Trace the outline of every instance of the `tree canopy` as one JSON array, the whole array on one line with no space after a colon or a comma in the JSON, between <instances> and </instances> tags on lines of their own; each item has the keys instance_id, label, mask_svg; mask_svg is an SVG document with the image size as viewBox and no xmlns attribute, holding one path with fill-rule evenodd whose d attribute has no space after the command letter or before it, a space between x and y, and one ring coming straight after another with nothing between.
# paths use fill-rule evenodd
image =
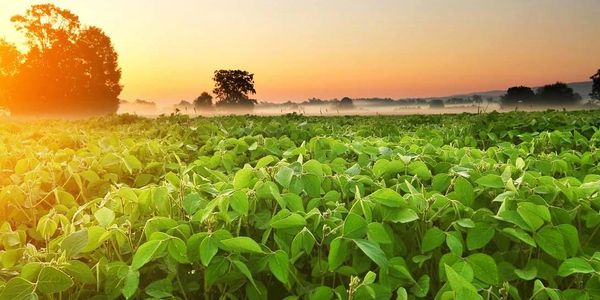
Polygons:
<instances>
[{"instance_id":1,"label":"tree canopy","mask_svg":"<svg viewBox=\"0 0 600 300\"><path fill-rule=\"evenodd\" d=\"M592 91L590 94L590 96L593 100L600 101L600 68L597 73L591 76L590 79L592 79L593 82Z\"/></svg>"},{"instance_id":2,"label":"tree canopy","mask_svg":"<svg viewBox=\"0 0 600 300\"><path fill-rule=\"evenodd\" d=\"M561 82L557 82L555 83L546 85L538 89L536 96L539 102L543 104L566 105L571 105L576 104L581 100L581 96L573 91L573 89L566 84Z\"/></svg>"},{"instance_id":3,"label":"tree canopy","mask_svg":"<svg viewBox=\"0 0 600 300\"><path fill-rule=\"evenodd\" d=\"M243 70L216 70L213 79L215 82L215 87L212 93L216 95L217 100L216 104L222 106L232 106L251 107L258 102L257 101L248 97L248 93L255 94L256 92L254 86L254 74L248 72Z\"/></svg>"},{"instance_id":4,"label":"tree canopy","mask_svg":"<svg viewBox=\"0 0 600 300\"><path fill-rule=\"evenodd\" d=\"M505 95L502 96L501 100L502 104L507 105L517 104L521 102L526 103L531 103L535 98L535 94L533 90L529 87L523 86L516 86L508 89Z\"/></svg>"},{"instance_id":5,"label":"tree canopy","mask_svg":"<svg viewBox=\"0 0 600 300\"><path fill-rule=\"evenodd\" d=\"M209 94L207 92L203 92L200 96L195 99L193 103L196 108L204 108L211 107L212 105L212 101L213 97Z\"/></svg>"},{"instance_id":6,"label":"tree canopy","mask_svg":"<svg viewBox=\"0 0 600 300\"><path fill-rule=\"evenodd\" d=\"M118 56L108 36L98 27L81 25L77 15L51 4L34 5L22 15L17 15L11 18L17 30L25 36L28 52L17 56L23 58L17 60L16 67L11 67L8 73L11 88L0 86L5 95L4 105L14 114L49 114L78 113L95 114L116 112L119 102L118 97L122 90L120 83L121 71L117 62ZM4 62L5 52L9 58L14 56L13 45L0 44L3 63L1 76L7 76Z\"/></svg>"}]
</instances>

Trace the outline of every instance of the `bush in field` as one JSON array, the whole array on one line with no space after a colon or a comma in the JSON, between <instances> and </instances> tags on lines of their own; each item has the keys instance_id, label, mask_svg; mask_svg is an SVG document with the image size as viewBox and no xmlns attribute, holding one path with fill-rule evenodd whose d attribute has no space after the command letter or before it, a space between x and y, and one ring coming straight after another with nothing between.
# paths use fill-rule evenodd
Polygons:
<instances>
[{"instance_id":1,"label":"bush in field","mask_svg":"<svg viewBox=\"0 0 600 300\"><path fill-rule=\"evenodd\" d=\"M591 99L600 102L600 68L597 73L591 76L590 79L592 79L593 82L592 91L590 94Z\"/></svg>"}]
</instances>

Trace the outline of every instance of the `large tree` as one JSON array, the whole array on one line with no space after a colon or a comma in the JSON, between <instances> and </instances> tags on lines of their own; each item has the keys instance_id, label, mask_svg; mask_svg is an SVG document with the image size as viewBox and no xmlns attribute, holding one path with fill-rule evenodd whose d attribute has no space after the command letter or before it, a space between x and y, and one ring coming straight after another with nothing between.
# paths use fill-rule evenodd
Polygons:
<instances>
[{"instance_id":1,"label":"large tree","mask_svg":"<svg viewBox=\"0 0 600 300\"><path fill-rule=\"evenodd\" d=\"M18 73L20 66L22 58L21 53L17 49L15 45L10 43L3 39L0 39L0 107L7 106L9 102L9 98L11 95L11 89L12 83L14 76Z\"/></svg>"},{"instance_id":2,"label":"large tree","mask_svg":"<svg viewBox=\"0 0 600 300\"><path fill-rule=\"evenodd\" d=\"M593 100L598 101L600 101L600 68L597 73L591 76L590 79L592 79L593 82L592 91L590 94L590 96Z\"/></svg>"},{"instance_id":3,"label":"large tree","mask_svg":"<svg viewBox=\"0 0 600 300\"><path fill-rule=\"evenodd\" d=\"M505 95L501 96L501 101L503 105L514 105L518 103L524 103L529 104L535 100L535 94L533 90L529 87L523 86L516 86L508 89Z\"/></svg>"},{"instance_id":4,"label":"large tree","mask_svg":"<svg viewBox=\"0 0 600 300\"><path fill-rule=\"evenodd\" d=\"M222 106L234 106L251 107L258 102L257 101L248 97L248 93L255 94L256 92L254 86L254 74L241 70L216 70L213 79L215 82L215 87L213 92L218 100L215 104Z\"/></svg>"},{"instance_id":5,"label":"large tree","mask_svg":"<svg viewBox=\"0 0 600 300\"><path fill-rule=\"evenodd\" d=\"M582 99L580 95L574 92L573 89L566 84L561 82L557 82L555 83L546 85L538 89L537 92L536 97L540 104L545 104L562 106L567 105L572 105L576 104Z\"/></svg>"},{"instance_id":6,"label":"large tree","mask_svg":"<svg viewBox=\"0 0 600 300\"><path fill-rule=\"evenodd\" d=\"M13 114L35 114L78 113L95 114L116 112L119 102L118 97L123 88L120 84L121 72L117 62L118 57L108 36L100 28L82 25L75 14L51 4L34 5L23 14L15 16L11 19L17 30L26 37L28 50L18 71L13 77L8 107Z\"/></svg>"}]
</instances>

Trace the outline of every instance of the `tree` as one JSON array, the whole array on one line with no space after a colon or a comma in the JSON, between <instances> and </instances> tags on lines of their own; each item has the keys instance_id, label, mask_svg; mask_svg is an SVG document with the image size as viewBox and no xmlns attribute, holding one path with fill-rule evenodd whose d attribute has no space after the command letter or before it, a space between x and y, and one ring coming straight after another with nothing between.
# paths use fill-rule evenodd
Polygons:
<instances>
[{"instance_id":1,"label":"tree","mask_svg":"<svg viewBox=\"0 0 600 300\"><path fill-rule=\"evenodd\" d=\"M213 97L209 94L207 92L203 92L200 96L195 99L193 103L196 108L204 108L211 107L212 105L212 101Z\"/></svg>"},{"instance_id":2,"label":"tree","mask_svg":"<svg viewBox=\"0 0 600 300\"><path fill-rule=\"evenodd\" d=\"M535 99L535 94L533 90L529 87L523 86L516 86L508 89L505 95L501 96L501 103L504 105L514 105L518 103L532 103Z\"/></svg>"},{"instance_id":3,"label":"tree","mask_svg":"<svg viewBox=\"0 0 600 300\"><path fill-rule=\"evenodd\" d=\"M216 103L218 105L251 107L258 102L254 99L250 99L247 94L250 93L255 94L256 92L254 88L254 74L241 70L216 70L213 79L215 82L215 87L213 92L218 100Z\"/></svg>"},{"instance_id":4,"label":"tree","mask_svg":"<svg viewBox=\"0 0 600 300\"><path fill-rule=\"evenodd\" d=\"M578 103L582 99L580 95L574 92L573 89L566 84L561 82L557 82L553 84L546 85L538 89L536 96L538 100L541 104L560 105L573 105Z\"/></svg>"},{"instance_id":5,"label":"tree","mask_svg":"<svg viewBox=\"0 0 600 300\"><path fill-rule=\"evenodd\" d=\"M353 101L352 99L348 97L343 97L339 103L339 108L342 109L350 109L354 107Z\"/></svg>"},{"instance_id":6,"label":"tree","mask_svg":"<svg viewBox=\"0 0 600 300\"><path fill-rule=\"evenodd\" d=\"M434 99L429 102L430 109L431 108L444 108L445 106L444 101L440 99Z\"/></svg>"},{"instance_id":7,"label":"tree","mask_svg":"<svg viewBox=\"0 0 600 300\"><path fill-rule=\"evenodd\" d=\"M14 76L18 73L20 66L22 58L21 53L17 49L15 45L10 43L3 39L0 39L0 107L8 105L9 101L10 94L10 90Z\"/></svg>"},{"instance_id":8,"label":"tree","mask_svg":"<svg viewBox=\"0 0 600 300\"><path fill-rule=\"evenodd\" d=\"M600 101L600 68L597 73L591 76L590 79L592 79L593 82L592 91L590 94L590 96L593 100Z\"/></svg>"},{"instance_id":9,"label":"tree","mask_svg":"<svg viewBox=\"0 0 600 300\"><path fill-rule=\"evenodd\" d=\"M119 102L118 97L122 90L120 83L121 71L117 62L118 56L114 49L110 39L102 30L96 27L82 25L76 15L67 10L59 8L51 4L34 5L23 14L15 16L11 19L16 29L26 37L29 50L26 54L17 74L13 78L13 88L8 106L12 114L96 113L115 113Z\"/></svg>"}]
</instances>

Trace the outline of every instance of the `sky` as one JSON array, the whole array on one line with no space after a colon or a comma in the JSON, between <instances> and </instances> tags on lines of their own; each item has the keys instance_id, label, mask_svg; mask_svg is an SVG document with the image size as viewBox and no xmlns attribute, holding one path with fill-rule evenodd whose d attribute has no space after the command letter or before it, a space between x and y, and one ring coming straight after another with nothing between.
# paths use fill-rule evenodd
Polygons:
<instances>
[{"instance_id":1,"label":"sky","mask_svg":"<svg viewBox=\"0 0 600 300\"><path fill-rule=\"evenodd\" d=\"M192 99L213 88L212 73L218 69L243 69L254 73L258 100L275 102L302 101L312 97L326 99L348 97L388 97L395 98L441 96L469 92L503 89L515 85L537 85L559 81L567 82L584 81L600 67L600 7L597 0L356 0L119 0L56 0L51 2L80 16L82 23L100 27L110 36L119 55L124 90L120 98L128 100L142 99L166 103ZM32 4L50 2L27 0L0 0L0 37L22 44L22 39L10 22L11 15L22 13Z\"/></svg>"}]
</instances>

